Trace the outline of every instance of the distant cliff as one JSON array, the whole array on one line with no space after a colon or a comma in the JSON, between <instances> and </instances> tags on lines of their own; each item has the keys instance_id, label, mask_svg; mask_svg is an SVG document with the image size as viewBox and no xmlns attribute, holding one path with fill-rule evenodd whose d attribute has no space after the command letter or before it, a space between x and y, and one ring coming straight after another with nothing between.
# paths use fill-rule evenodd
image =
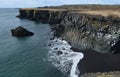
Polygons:
<instances>
[{"instance_id":1,"label":"distant cliff","mask_svg":"<svg viewBox=\"0 0 120 77\"><path fill-rule=\"evenodd\" d=\"M22 18L26 18L37 21L44 23L55 24L59 24L65 16L67 13L67 11L55 11L45 10L41 10L37 9L39 10L35 9L21 9L19 10L20 14L18 17Z\"/></svg>"},{"instance_id":2,"label":"distant cliff","mask_svg":"<svg viewBox=\"0 0 120 77\"><path fill-rule=\"evenodd\" d=\"M38 21L42 23L48 23L52 25L52 26L54 25L53 31L54 29L54 35L58 37L62 37L62 38L67 40L72 46L80 49L81 50L85 50L89 49L97 51L103 53L119 53L120 47L120 17L116 16L107 16L97 15L93 15L82 13L76 12L60 9L59 10L53 9L21 9L19 10L20 14L18 17L22 18L26 18L31 20Z\"/></svg>"}]
</instances>

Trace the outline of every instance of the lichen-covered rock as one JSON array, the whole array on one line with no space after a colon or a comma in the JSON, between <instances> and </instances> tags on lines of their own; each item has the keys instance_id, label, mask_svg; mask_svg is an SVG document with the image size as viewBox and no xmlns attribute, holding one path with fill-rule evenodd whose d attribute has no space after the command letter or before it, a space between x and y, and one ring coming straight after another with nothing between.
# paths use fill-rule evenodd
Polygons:
<instances>
[{"instance_id":1,"label":"lichen-covered rock","mask_svg":"<svg viewBox=\"0 0 120 77\"><path fill-rule=\"evenodd\" d=\"M11 31L12 35L18 37L29 36L34 35L34 33L29 31L24 28L20 26L15 29L12 29Z\"/></svg>"}]
</instances>

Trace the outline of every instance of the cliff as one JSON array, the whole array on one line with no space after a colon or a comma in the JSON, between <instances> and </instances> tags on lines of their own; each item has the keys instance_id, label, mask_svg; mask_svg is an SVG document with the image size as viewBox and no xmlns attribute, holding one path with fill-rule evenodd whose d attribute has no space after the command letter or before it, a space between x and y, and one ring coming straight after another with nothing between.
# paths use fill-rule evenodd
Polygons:
<instances>
[{"instance_id":1,"label":"cliff","mask_svg":"<svg viewBox=\"0 0 120 77\"><path fill-rule=\"evenodd\" d=\"M120 53L120 11L120 6L106 6L96 5L92 6L90 5L86 6L82 5L81 6L75 5L77 6L67 5L69 6L53 7L49 7L30 9L22 9L18 10L20 11L19 17L28 19L42 23L49 23L53 32L53 36L56 37L61 37L69 42L73 47L72 49L75 51L81 52L84 54L84 58L80 61L78 65L78 69L79 69L82 75L83 73L82 77L102 77L111 76L109 77L116 76L117 73L118 75L118 72L107 72L106 74L106 71L115 71L119 70L120 65L119 61L120 62L119 58L120 56L118 53ZM103 73L89 73L90 72L105 72ZM104 53L106 54L101 54Z\"/></svg>"},{"instance_id":2,"label":"cliff","mask_svg":"<svg viewBox=\"0 0 120 77\"><path fill-rule=\"evenodd\" d=\"M19 10L20 14L18 17L22 18L26 18L37 21L44 23L55 24L57 24L61 22L62 18L64 18L64 17L67 12L68 11L62 10L56 10L58 11L54 10L49 10L35 9L21 9Z\"/></svg>"},{"instance_id":3,"label":"cliff","mask_svg":"<svg viewBox=\"0 0 120 77\"><path fill-rule=\"evenodd\" d=\"M71 44L77 48L80 48L82 50L89 49L97 51L103 53L113 53L117 52L119 48L115 48L119 41L119 36L120 32L119 27L120 29L120 18L118 17L107 16L107 17L96 15L79 14L77 13L68 13L66 17L65 17L61 23L61 24L65 26L65 30L63 31L65 31L63 35L64 38L70 42L71 42Z\"/></svg>"},{"instance_id":4,"label":"cliff","mask_svg":"<svg viewBox=\"0 0 120 77\"><path fill-rule=\"evenodd\" d=\"M48 23L52 25L52 28L54 32L54 36L60 37L60 36L64 39L65 39L70 42L70 43L73 47L78 48L81 50L87 50L89 49L97 51L103 53L119 53L120 47L119 49L120 39L120 17L118 16L105 16L97 14L98 15L94 15L83 13L83 11L80 12L63 9L52 9L48 8L42 9L38 8L36 9L19 9L20 13L19 17L22 18L27 18L32 20L37 21L44 23ZM54 24L54 28L53 26Z\"/></svg>"}]
</instances>

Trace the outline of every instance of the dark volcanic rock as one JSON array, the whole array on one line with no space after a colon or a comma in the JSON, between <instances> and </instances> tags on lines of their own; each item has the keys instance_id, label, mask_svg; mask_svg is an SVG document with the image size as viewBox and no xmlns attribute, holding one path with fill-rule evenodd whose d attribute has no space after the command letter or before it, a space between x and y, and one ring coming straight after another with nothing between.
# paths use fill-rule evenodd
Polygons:
<instances>
[{"instance_id":1,"label":"dark volcanic rock","mask_svg":"<svg viewBox=\"0 0 120 77\"><path fill-rule=\"evenodd\" d=\"M87 50L89 49L94 50L101 53L120 53L118 52L120 49L120 17L109 16L105 17L100 15L93 15L78 13L76 13L68 11L59 11L47 10L25 9L20 9L20 18L27 18L31 19L31 18L37 21L44 23L49 23L53 32L53 38L56 37L61 37L65 39L66 41L70 42L71 46L72 46L79 49L83 50Z\"/></svg>"},{"instance_id":2,"label":"dark volcanic rock","mask_svg":"<svg viewBox=\"0 0 120 77\"><path fill-rule=\"evenodd\" d=\"M58 51L57 54L58 56L64 53L62 51Z\"/></svg>"},{"instance_id":3,"label":"dark volcanic rock","mask_svg":"<svg viewBox=\"0 0 120 77\"><path fill-rule=\"evenodd\" d=\"M61 23L62 19L64 18L68 11L56 11L44 10L40 10L30 9L32 10L28 9L19 9L19 13L21 13L16 17L22 18L26 18L37 21L37 22L46 23L53 24L57 24Z\"/></svg>"},{"instance_id":4,"label":"dark volcanic rock","mask_svg":"<svg viewBox=\"0 0 120 77\"><path fill-rule=\"evenodd\" d=\"M117 43L112 46L111 48L112 52L113 50L115 54L116 54L120 53L120 40L118 41L117 42Z\"/></svg>"},{"instance_id":5,"label":"dark volcanic rock","mask_svg":"<svg viewBox=\"0 0 120 77\"><path fill-rule=\"evenodd\" d=\"M20 26L15 29L12 29L11 32L13 36L21 37L25 36L29 36L34 35L34 33L29 31L24 28Z\"/></svg>"},{"instance_id":6,"label":"dark volcanic rock","mask_svg":"<svg viewBox=\"0 0 120 77\"><path fill-rule=\"evenodd\" d=\"M120 18L118 17L114 17L110 16L106 17L97 15L91 15L76 13L69 13L62 19L64 20L62 20L60 25L65 26L63 27L65 28L60 31L58 31L59 29L57 26L58 30L56 30L56 35L59 34L63 37L65 38L65 40L69 41L73 47L79 48L81 50L87 50L89 49L94 50L101 53L120 53L118 52L120 49L120 41L119 43L120 37L119 39L120 35ZM61 34L59 33L64 32Z\"/></svg>"}]
</instances>

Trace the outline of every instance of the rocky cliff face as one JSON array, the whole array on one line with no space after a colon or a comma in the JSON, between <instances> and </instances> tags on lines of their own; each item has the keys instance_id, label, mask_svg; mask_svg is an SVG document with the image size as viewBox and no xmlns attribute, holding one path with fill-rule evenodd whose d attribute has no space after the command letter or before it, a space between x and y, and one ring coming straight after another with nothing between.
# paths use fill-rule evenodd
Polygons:
<instances>
[{"instance_id":1,"label":"rocky cliff face","mask_svg":"<svg viewBox=\"0 0 120 77\"><path fill-rule=\"evenodd\" d=\"M32 20L38 21L44 23L54 24L58 24L62 22L60 21L64 18L68 11L55 11L43 10L39 10L35 9L37 10L33 9L21 9L19 10L20 14L19 17L22 18L28 18Z\"/></svg>"},{"instance_id":2,"label":"rocky cliff face","mask_svg":"<svg viewBox=\"0 0 120 77\"><path fill-rule=\"evenodd\" d=\"M20 9L20 13L19 17L23 18L27 18L44 23L48 23L54 25L53 31L54 29L54 35L59 37L60 36L64 39L65 39L70 42L72 46L80 49L83 50L91 49L102 53L118 53L120 49L119 44L120 46L120 19L119 17L109 16L105 17L97 15L91 15L79 13L77 13L66 11L43 10L31 9Z\"/></svg>"},{"instance_id":3,"label":"rocky cliff face","mask_svg":"<svg viewBox=\"0 0 120 77\"><path fill-rule=\"evenodd\" d=\"M64 25L65 26L65 30L63 31L65 31L62 36L67 40L70 42L71 42L71 44L77 48L80 48L81 50L90 49L103 53L114 53L118 51L119 47L118 47L119 42L120 30L120 18L114 17L110 17L110 16L108 17L88 15L84 14L72 13L68 13L63 20L62 19L61 25ZM117 43L117 47L116 45Z\"/></svg>"}]
</instances>

